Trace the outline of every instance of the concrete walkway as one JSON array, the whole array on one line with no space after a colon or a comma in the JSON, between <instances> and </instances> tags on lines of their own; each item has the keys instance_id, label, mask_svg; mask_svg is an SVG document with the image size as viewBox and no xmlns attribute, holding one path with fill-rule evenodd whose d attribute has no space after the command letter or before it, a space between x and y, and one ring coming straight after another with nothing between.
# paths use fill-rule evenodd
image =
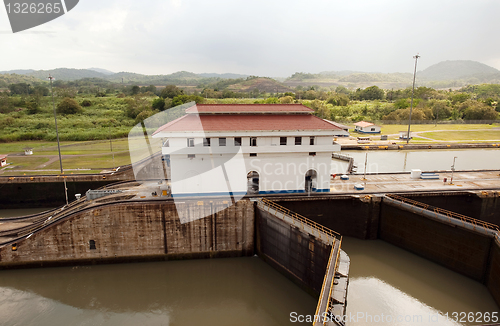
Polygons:
<instances>
[{"instance_id":1,"label":"concrete walkway","mask_svg":"<svg viewBox=\"0 0 500 326\"><path fill-rule=\"evenodd\" d=\"M399 192L439 191L451 191L500 189L500 171L489 171L485 172L454 172L453 184L450 184L451 172L437 173L440 179L434 180L411 179L411 174L389 174L367 175L365 181L363 175L350 175L348 180L344 181L339 179L338 177L331 182L330 192L335 194L350 193L376 193ZM366 186L364 190L355 190L353 186L359 184ZM443 182L446 177L447 183Z\"/></svg>"}]
</instances>

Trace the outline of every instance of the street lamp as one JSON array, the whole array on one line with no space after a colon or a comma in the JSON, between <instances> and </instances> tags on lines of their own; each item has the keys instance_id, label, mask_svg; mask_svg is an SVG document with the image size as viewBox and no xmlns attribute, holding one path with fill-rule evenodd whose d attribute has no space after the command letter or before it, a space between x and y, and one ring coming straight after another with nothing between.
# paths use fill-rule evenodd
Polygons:
<instances>
[{"instance_id":1,"label":"street lamp","mask_svg":"<svg viewBox=\"0 0 500 326\"><path fill-rule=\"evenodd\" d=\"M55 120L55 124L57 140L59 157L60 165L60 170L61 174L64 174L62 164L62 160L60 146L59 136L58 132L57 119L55 106L53 90L52 86L52 82L54 78L49 74L48 80L49 79L50 80L50 84L52 99L54 116ZM66 180L64 176L63 176L65 195L66 201L66 205L68 205L68 196L67 191Z\"/></svg>"},{"instance_id":2,"label":"street lamp","mask_svg":"<svg viewBox=\"0 0 500 326\"><path fill-rule=\"evenodd\" d=\"M411 99L411 103L409 116L409 120L407 138L407 144L409 143L410 135L410 129L412 112L414 95L415 83L416 75L417 61L420 57L418 54L413 57L414 59L415 57L415 64L413 80L412 94Z\"/></svg>"},{"instance_id":3,"label":"street lamp","mask_svg":"<svg viewBox=\"0 0 500 326\"><path fill-rule=\"evenodd\" d=\"M452 173L450 181L450 185L453 185L453 177L455 169L455 162L457 157L455 155L453 162L453 166L452 164L451 169Z\"/></svg>"}]
</instances>

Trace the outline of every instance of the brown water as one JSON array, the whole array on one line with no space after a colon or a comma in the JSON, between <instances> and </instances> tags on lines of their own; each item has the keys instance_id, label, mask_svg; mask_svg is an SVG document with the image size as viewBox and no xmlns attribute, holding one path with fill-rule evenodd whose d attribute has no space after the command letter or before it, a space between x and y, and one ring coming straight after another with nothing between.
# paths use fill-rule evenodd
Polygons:
<instances>
[{"instance_id":1,"label":"brown water","mask_svg":"<svg viewBox=\"0 0 500 326\"><path fill-rule=\"evenodd\" d=\"M349 255L351 260L350 279L348 297L347 315L364 316L351 325L475 325L484 324L480 318L486 312L492 313L496 312L500 316L498 307L485 286L475 281L392 245L380 240L372 241L366 241L344 237L342 248ZM461 320L464 315L459 313L475 313L470 322L465 318L463 323L454 322L451 318ZM392 316L393 322L388 322L388 316ZM458 313L458 318L455 318L454 312ZM383 313L386 319L380 318ZM445 317L447 312L450 320ZM380 322L375 322L377 316ZM368 316L372 316L371 322Z\"/></svg>"},{"instance_id":2,"label":"brown water","mask_svg":"<svg viewBox=\"0 0 500 326\"><path fill-rule=\"evenodd\" d=\"M163 325L167 326L188 325L291 325L290 314L295 311L299 315L314 315L317 301L257 257L203 260L170 261L164 262L14 270L0 271L0 325L38 325L42 326L63 325ZM342 248L350 255L351 263L347 316L354 316L347 325L477 325L481 322L461 323L446 320L445 312L452 318L454 312L498 312L498 308L486 288L481 284L382 241L365 241L344 237ZM393 320L388 322L389 315Z\"/></svg>"}]
</instances>

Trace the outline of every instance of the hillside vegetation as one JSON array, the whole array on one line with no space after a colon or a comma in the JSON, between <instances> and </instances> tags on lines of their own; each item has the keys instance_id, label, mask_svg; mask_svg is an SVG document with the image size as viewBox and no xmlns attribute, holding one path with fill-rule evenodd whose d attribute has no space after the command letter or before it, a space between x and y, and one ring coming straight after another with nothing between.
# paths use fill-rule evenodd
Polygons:
<instances>
[{"instance_id":1,"label":"hillside vegetation","mask_svg":"<svg viewBox=\"0 0 500 326\"><path fill-rule=\"evenodd\" d=\"M55 105L58 116L58 124L61 140L68 141L94 140L125 137L134 125L155 114L188 102L205 103L301 103L313 109L318 117L349 123L364 120L374 121L379 120L404 123L409 119L411 88L395 90L385 90L375 86L351 90L342 86L331 89L310 87L280 88L278 83L271 79L250 76L232 85L232 80L221 80L216 83L216 88L205 87L202 91L182 89L174 85L159 88L153 85L147 86L116 86L103 79L91 78L65 82L59 80L54 83ZM0 92L0 142L36 140L52 141L56 139L52 102L49 89L43 84L16 83L8 85L9 92ZM466 120L497 120L500 112L500 84L482 84L469 86L455 91L420 87L416 88L412 116L413 121L458 122Z\"/></svg>"}]
</instances>

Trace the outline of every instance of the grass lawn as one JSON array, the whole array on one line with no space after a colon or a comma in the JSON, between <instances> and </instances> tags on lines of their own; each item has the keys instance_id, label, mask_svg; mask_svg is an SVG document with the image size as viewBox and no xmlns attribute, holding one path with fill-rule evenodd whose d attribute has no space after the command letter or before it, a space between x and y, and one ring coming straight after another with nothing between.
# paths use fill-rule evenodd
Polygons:
<instances>
[{"instance_id":1,"label":"grass lawn","mask_svg":"<svg viewBox=\"0 0 500 326\"><path fill-rule=\"evenodd\" d=\"M426 137L437 140L448 141L500 141L500 130L476 130L478 131L470 130L465 130L461 131L456 131L434 132L430 132L420 133L421 136Z\"/></svg>"},{"instance_id":2,"label":"grass lawn","mask_svg":"<svg viewBox=\"0 0 500 326\"><path fill-rule=\"evenodd\" d=\"M58 155L57 142L35 141L29 141L25 142L20 142L4 143L0 144L0 154L23 153L25 147L32 147L34 155L40 154L43 155ZM111 152L110 140L101 140L99 141L91 141L69 142L61 142L61 151L63 155L76 155L94 153L107 153ZM112 144L113 152L119 152L128 151L128 138L123 138L121 139L112 139Z\"/></svg>"},{"instance_id":3,"label":"grass lawn","mask_svg":"<svg viewBox=\"0 0 500 326\"><path fill-rule=\"evenodd\" d=\"M56 171L48 171L40 170L37 172L14 172L16 171L6 172L0 175L4 176L22 176L43 175L59 175L60 173ZM73 171L69 171L64 173L65 175L78 174L97 174L101 172L102 170L100 169L98 170L87 170Z\"/></svg>"},{"instance_id":4,"label":"grass lawn","mask_svg":"<svg viewBox=\"0 0 500 326\"><path fill-rule=\"evenodd\" d=\"M438 130L442 130L457 131L464 130L485 129L489 129L496 128L500 127L500 124L492 124L494 125L486 124L431 124L421 124L417 125L411 125L411 131L428 131L430 132ZM401 131L407 131L408 125L381 124L382 130L382 134L397 134Z\"/></svg>"},{"instance_id":5,"label":"grass lawn","mask_svg":"<svg viewBox=\"0 0 500 326\"><path fill-rule=\"evenodd\" d=\"M106 169L124 165L130 164L130 157L128 152L123 152L121 153L116 153L114 156L114 162L111 154L96 155L67 157L62 159L63 169L91 169L95 170L102 169ZM45 167L45 169L59 169L59 160Z\"/></svg>"},{"instance_id":6,"label":"grass lawn","mask_svg":"<svg viewBox=\"0 0 500 326\"><path fill-rule=\"evenodd\" d=\"M26 156L10 156L8 157L7 158L7 162L12 164L8 166L8 168L4 170L6 171L15 170L30 170L34 169L38 166L50 160L49 159L48 157Z\"/></svg>"}]
</instances>

